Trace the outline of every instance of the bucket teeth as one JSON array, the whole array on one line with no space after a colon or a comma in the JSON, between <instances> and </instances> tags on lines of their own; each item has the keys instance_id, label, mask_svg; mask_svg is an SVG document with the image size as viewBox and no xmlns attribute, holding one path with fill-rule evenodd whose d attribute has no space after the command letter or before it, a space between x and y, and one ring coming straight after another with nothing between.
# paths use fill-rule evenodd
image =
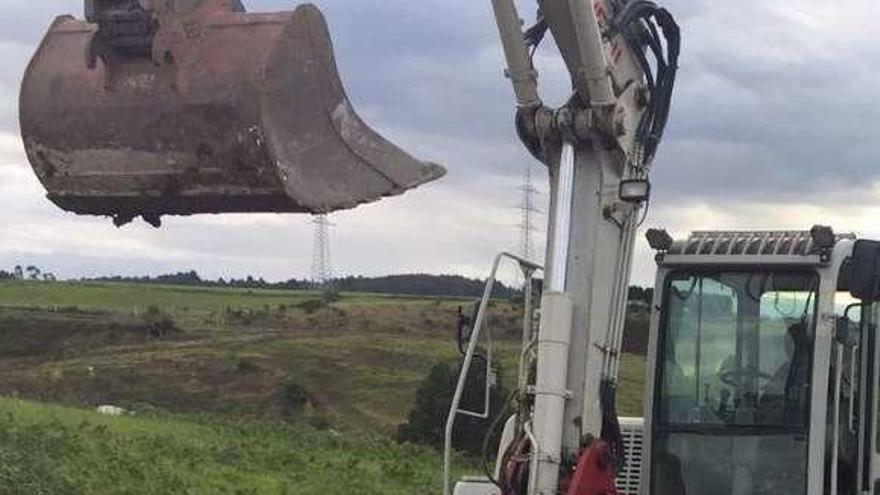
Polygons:
<instances>
[{"instance_id":1,"label":"bucket teeth","mask_svg":"<svg viewBox=\"0 0 880 495\"><path fill-rule=\"evenodd\" d=\"M327 25L319 9L306 4L291 12L248 15L226 0L201 0L183 14L172 9L145 12L159 24L147 50L114 50L118 43L100 26L66 16L56 19L32 60L22 83L20 108L22 133L29 160L55 205L80 214L112 216L119 225L139 216L158 226L162 215L262 212L325 213L393 196L445 175L443 167L415 159L368 127L353 110L340 82Z\"/></svg>"}]
</instances>

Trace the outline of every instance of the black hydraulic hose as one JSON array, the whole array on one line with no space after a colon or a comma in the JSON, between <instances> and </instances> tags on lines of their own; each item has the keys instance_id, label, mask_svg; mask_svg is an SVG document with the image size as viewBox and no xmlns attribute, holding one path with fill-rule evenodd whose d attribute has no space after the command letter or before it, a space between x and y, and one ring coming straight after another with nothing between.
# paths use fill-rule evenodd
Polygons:
<instances>
[{"instance_id":1,"label":"black hydraulic hose","mask_svg":"<svg viewBox=\"0 0 880 495\"><path fill-rule=\"evenodd\" d=\"M644 164L651 163L665 131L670 111L680 52L680 30L671 14L665 9L660 8L653 2L642 0L634 0L627 3L612 21L613 28L623 35L635 55L637 62L644 72L650 92L650 101L636 131L637 140L642 148ZM656 75L646 56L645 47L652 52L656 64ZM665 53L660 33L666 41ZM638 34L633 30L637 28L642 31Z\"/></svg>"},{"instance_id":2,"label":"black hydraulic hose","mask_svg":"<svg viewBox=\"0 0 880 495\"><path fill-rule=\"evenodd\" d=\"M537 20L535 25L527 29L524 34L524 38L528 47L537 48L541 43L545 37L549 27L542 13L539 11L537 16Z\"/></svg>"},{"instance_id":3,"label":"black hydraulic hose","mask_svg":"<svg viewBox=\"0 0 880 495\"><path fill-rule=\"evenodd\" d=\"M602 408L602 428L601 437L608 445L611 450L612 456L614 460L615 471L619 473L625 468L627 462L624 442L617 412L616 401L616 385L614 381L605 379L602 383L600 390L600 400Z\"/></svg>"}]
</instances>

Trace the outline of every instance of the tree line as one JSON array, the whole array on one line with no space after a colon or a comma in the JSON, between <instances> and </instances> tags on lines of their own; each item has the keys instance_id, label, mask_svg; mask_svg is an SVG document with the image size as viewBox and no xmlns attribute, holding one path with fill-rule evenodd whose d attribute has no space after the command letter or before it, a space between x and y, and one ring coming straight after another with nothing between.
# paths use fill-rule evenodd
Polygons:
<instances>
[{"instance_id":1,"label":"tree line","mask_svg":"<svg viewBox=\"0 0 880 495\"><path fill-rule=\"evenodd\" d=\"M50 272L44 272L38 267L31 265L24 267L21 265L15 265L12 271L0 270L0 280L24 280L47 281L57 281L56 276Z\"/></svg>"},{"instance_id":2,"label":"tree line","mask_svg":"<svg viewBox=\"0 0 880 495\"><path fill-rule=\"evenodd\" d=\"M448 275L407 274L377 277L350 276L332 280L329 285L336 291L425 296L472 297L482 293L485 281L458 276ZM221 278L214 280L202 278L195 270L164 275L133 277L115 276L84 279L82 281L170 285L264 289L308 290L315 288L315 284L309 280L295 278L280 282L267 282L264 278L251 276L240 278ZM520 293L519 289L498 282L495 289L495 297L512 298Z\"/></svg>"},{"instance_id":3,"label":"tree line","mask_svg":"<svg viewBox=\"0 0 880 495\"><path fill-rule=\"evenodd\" d=\"M485 284L484 280L454 275L405 274L375 277L351 276L334 279L329 284L335 291L425 296L468 297L475 297L482 294ZM314 289L315 285L312 281L303 279L291 279L280 282L268 282L262 277L249 276L242 278L221 278L214 280L202 278L195 270L155 276L127 277L117 276L83 279L83 281L149 284L264 289L305 290ZM650 305L653 295L653 289L634 286L629 289L629 299L631 303ZM495 288L494 297L511 299L521 296L521 288L497 282Z\"/></svg>"},{"instance_id":4,"label":"tree line","mask_svg":"<svg viewBox=\"0 0 880 495\"><path fill-rule=\"evenodd\" d=\"M405 274L375 277L351 276L334 279L330 284L335 291L424 296L469 297L476 297L482 294L485 284L484 280L454 275ZM144 284L265 289L305 290L315 289L314 283L309 280L295 278L280 282L268 282L262 277L247 276L243 278L221 278L214 280L202 278L195 270L191 270L155 276L110 276L80 279L86 282L110 282ZM39 267L17 265L10 271L0 270L0 280L30 280L57 281L54 273L42 271ZM653 297L653 289L633 286L629 290L629 300L631 304L649 306ZM494 297L512 299L522 296L521 288L498 282L495 287Z\"/></svg>"}]
</instances>

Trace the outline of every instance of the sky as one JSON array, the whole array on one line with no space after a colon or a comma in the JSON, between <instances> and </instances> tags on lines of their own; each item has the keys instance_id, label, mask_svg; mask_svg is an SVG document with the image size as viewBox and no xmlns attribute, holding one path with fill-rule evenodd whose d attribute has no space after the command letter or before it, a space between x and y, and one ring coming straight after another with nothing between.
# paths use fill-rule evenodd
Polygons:
<instances>
[{"instance_id":1,"label":"sky","mask_svg":"<svg viewBox=\"0 0 880 495\"><path fill-rule=\"evenodd\" d=\"M708 229L808 229L817 222L870 237L880 238L880 47L874 31L880 16L880 4L874 0L812 0L719 2L707 0L668 0L665 4L676 16L684 32L679 81L668 132L654 166L652 207L643 228L662 227L677 235ZM518 248L522 178L531 166L540 190L539 203L546 212L547 190L545 167L532 159L518 141L513 128L514 97L503 75L502 56L489 0L324 0L316 2L328 17L343 81L356 110L373 128L418 157L445 165L448 177L402 196L332 215L332 262L336 275L377 275L419 272L485 276L495 252ZM81 0L4 0L0 22L0 164L0 268L32 263L61 277L156 274L194 269L207 278L256 276L272 280L310 277L314 228L308 216L246 215L167 218L159 231L139 222L117 230L108 219L77 217L54 208L28 165L18 134L17 104L19 84L28 60L55 14L80 14ZM562 103L570 87L561 62L549 44L537 56L543 94L549 103ZM653 284L653 256L640 235L634 267L634 284ZM250 11L288 10L296 3L278 0L245 0ZM534 17L535 1L517 1L528 22Z\"/></svg>"}]
</instances>

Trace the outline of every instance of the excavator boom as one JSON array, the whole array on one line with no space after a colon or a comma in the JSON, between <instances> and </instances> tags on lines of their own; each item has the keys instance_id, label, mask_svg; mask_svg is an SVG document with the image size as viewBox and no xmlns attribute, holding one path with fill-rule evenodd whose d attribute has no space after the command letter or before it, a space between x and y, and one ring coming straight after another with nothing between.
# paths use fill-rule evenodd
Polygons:
<instances>
[{"instance_id":1,"label":"excavator boom","mask_svg":"<svg viewBox=\"0 0 880 495\"><path fill-rule=\"evenodd\" d=\"M29 160L55 205L78 214L111 216L120 225L140 216L157 226L161 216L209 213L264 212L323 213L352 207L400 193L445 175L443 167L419 161L377 134L358 117L345 94L337 69L327 25L320 11L312 5L299 6L295 11L263 14L246 13L238 1L206 0L166 2L139 0L93 0L86 3L86 21L64 16L57 18L35 54L23 80L20 105L22 134Z\"/></svg>"}]
</instances>

